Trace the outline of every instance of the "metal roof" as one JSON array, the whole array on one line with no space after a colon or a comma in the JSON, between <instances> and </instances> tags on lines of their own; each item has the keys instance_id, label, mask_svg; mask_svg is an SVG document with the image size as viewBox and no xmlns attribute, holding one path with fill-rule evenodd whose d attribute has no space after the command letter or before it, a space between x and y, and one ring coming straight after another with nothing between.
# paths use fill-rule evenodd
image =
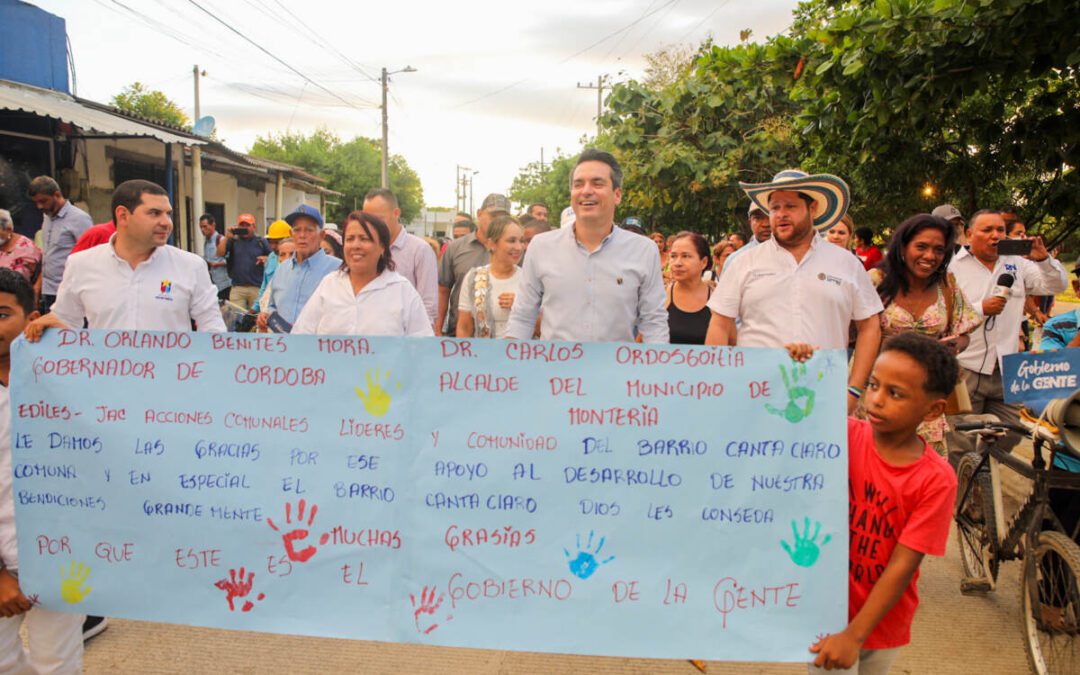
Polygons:
<instances>
[{"instance_id":1,"label":"metal roof","mask_svg":"<svg viewBox=\"0 0 1080 675\"><path fill-rule=\"evenodd\" d=\"M82 101L64 93L0 79L0 109L25 112L57 119L74 125L84 130L106 135L125 136L142 136L154 138L164 143L176 143L186 145L205 145L207 140L178 130L170 130L160 125L141 121L119 113L110 111L107 107L87 101Z\"/></svg>"}]
</instances>

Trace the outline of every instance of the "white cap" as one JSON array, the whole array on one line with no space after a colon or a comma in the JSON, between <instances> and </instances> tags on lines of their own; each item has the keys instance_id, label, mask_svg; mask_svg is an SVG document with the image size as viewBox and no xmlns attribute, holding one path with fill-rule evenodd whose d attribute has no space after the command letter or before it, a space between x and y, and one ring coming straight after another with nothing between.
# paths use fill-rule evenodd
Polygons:
<instances>
[{"instance_id":1,"label":"white cap","mask_svg":"<svg viewBox=\"0 0 1080 675\"><path fill-rule=\"evenodd\" d=\"M327 222L323 229L329 231L339 232L339 226L336 224L331 222Z\"/></svg>"}]
</instances>

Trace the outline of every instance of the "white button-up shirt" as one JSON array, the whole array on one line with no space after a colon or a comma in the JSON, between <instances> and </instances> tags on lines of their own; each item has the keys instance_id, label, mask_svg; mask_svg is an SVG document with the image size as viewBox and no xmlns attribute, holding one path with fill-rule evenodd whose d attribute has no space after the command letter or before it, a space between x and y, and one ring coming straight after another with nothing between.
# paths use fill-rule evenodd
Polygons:
<instances>
[{"instance_id":1,"label":"white button-up shirt","mask_svg":"<svg viewBox=\"0 0 1080 675\"><path fill-rule=\"evenodd\" d=\"M614 227L597 250L590 253L576 238L575 226L538 234L531 242L524 264L522 277L512 308L507 336L519 339L532 338L538 312L542 313L541 339L598 342L616 341L631 342L639 333L645 343L669 343L669 333L665 297L658 251L651 239Z\"/></svg>"},{"instance_id":2,"label":"white button-up shirt","mask_svg":"<svg viewBox=\"0 0 1080 675\"><path fill-rule=\"evenodd\" d=\"M6 567L16 572L18 566L18 562L13 489L13 474L10 423L10 402L8 388L0 384L0 561Z\"/></svg>"},{"instance_id":3,"label":"white button-up shirt","mask_svg":"<svg viewBox=\"0 0 1080 675\"><path fill-rule=\"evenodd\" d=\"M985 374L993 373L1001 358L1018 351L1018 334L1023 318L1026 295L1053 295L1065 290L1068 282L1068 274L1062 265L1052 257L1038 263L1019 256L999 256L993 270L989 269L973 255L964 249L954 258L949 268L961 289L981 315L982 311L982 300L991 296L1000 276L1008 272L1015 277L1005 307L993 320L987 318L982 327L970 333L970 344L957 358L965 369Z\"/></svg>"},{"instance_id":4,"label":"white button-up shirt","mask_svg":"<svg viewBox=\"0 0 1080 675\"><path fill-rule=\"evenodd\" d=\"M91 329L153 330L178 332L191 330L191 320L196 321L198 331L224 332L225 328L217 299L217 290L210 279L206 263L201 257L168 245L157 247L148 258L134 269L116 254L114 234L109 243L70 255L52 312L71 328L81 328L84 317Z\"/></svg>"},{"instance_id":5,"label":"white button-up shirt","mask_svg":"<svg viewBox=\"0 0 1080 675\"><path fill-rule=\"evenodd\" d=\"M773 239L767 240L735 259L729 259L707 306L715 313L741 321L737 336L737 346L768 347L778 348L790 343L806 343L822 349L845 349L849 342L849 323L871 317L884 310L881 301L860 261L848 251L814 236L809 249L800 262Z\"/></svg>"},{"instance_id":6,"label":"white button-up shirt","mask_svg":"<svg viewBox=\"0 0 1080 675\"><path fill-rule=\"evenodd\" d=\"M438 263L434 252L431 247L425 240L402 229L391 244L391 257L394 263L396 272L410 282L419 294L432 324L436 321L438 305Z\"/></svg>"},{"instance_id":7,"label":"white button-up shirt","mask_svg":"<svg viewBox=\"0 0 1080 675\"><path fill-rule=\"evenodd\" d=\"M374 335L401 336L433 336L432 322L419 295L411 283L394 271L385 270L357 293L353 292L351 281L346 271L336 271L324 277L304 307L292 329L291 334Z\"/></svg>"}]
</instances>

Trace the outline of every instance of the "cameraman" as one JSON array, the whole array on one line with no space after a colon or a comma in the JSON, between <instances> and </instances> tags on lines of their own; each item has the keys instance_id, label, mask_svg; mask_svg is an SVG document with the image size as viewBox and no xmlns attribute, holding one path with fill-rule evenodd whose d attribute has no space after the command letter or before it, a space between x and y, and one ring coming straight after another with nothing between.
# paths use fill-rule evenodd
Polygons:
<instances>
[{"instance_id":1,"label":"cameraman","mask_svg":"<svg viewBox=\"0 0 1080 675\"><path fill-rule=\"evenodd\" d=\"M220 257L225 257L227 261L227 269L232 282L229 301L249 312L257 302L259 290L262 280L262 269L263 261L272 251L264 238L255 235L255 219L253 215L244 213L240 215L235 226L227 230L225 236L218 241L216 253Z\"/></svg>"}]
</instances>

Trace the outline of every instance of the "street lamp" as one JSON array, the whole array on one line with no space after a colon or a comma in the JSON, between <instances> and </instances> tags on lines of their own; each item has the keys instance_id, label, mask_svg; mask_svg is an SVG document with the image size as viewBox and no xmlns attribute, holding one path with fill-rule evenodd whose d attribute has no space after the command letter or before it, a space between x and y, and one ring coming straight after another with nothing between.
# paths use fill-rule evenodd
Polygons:
<instances>
[{"instance_id":1,"label":"street lamp","mask_svg":"<svg viewBox=\"0 0 1080 675\"><path fill-rule=\"evenodd\" d=\"M388 159L388 110L387 105L388 77L393 74L418 72L416 68L408 66L403 69L390 72L384 67L381 70L381 90L382 96L381 101L382 121L381 174L381 184L383 188L389 188Z\"/></svg>"}]
</instances>

